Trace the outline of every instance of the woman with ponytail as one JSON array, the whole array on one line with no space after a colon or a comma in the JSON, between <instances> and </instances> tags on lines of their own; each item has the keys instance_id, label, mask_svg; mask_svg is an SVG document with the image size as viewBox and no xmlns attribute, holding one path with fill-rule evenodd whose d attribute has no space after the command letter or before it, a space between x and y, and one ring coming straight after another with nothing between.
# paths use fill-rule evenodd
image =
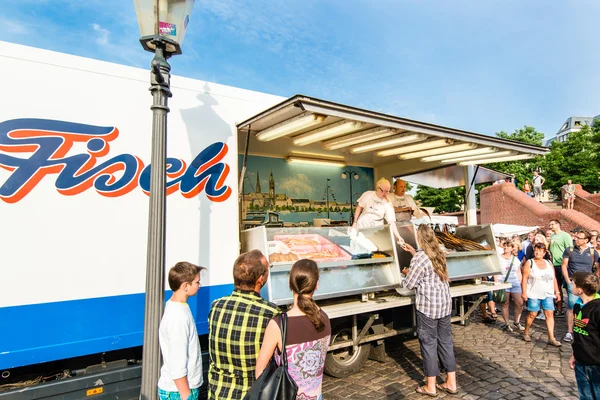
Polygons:
<instances>
[{"instance_id":1,"label":"woman with ponytail","mask_svg":"<svg viewBox=\"0 0 600 400\"><path fill-rule=\"evenodd\" d=\"M294 297L293 307L288 311L286 346L289 373L298 386L297 399L322 399L321 389L324 365L331 334L330 318L317 306L312 297L318 286L319 272L317 265L313 260L303 259L296 262L290 270L289 285ZM263 342L256 365L256 379L260 376L274 354L278 363L280 358L282 342L280 323L280 317L275 317L270 322L266 330Z\"/></svg>"},{"instance_id":2,"label":"woman with ponytail","mask_svg":"<svg viewBox=\"0 0 600 400\"><path fill-rule=\"evenodd\" d=\"M451 299L448 273L445 254L442 250L432 229L426 225L420 225L417 231L417 242L420 248L417 252L409 243L404 246L413 256L409 269L402 270L407 276L403 287L416 290L417 331L423 362L423 368L427 381L426 385L417 387L416 391L421 394L436 397L439 390L452 394L457 394L456 369L456 363L454 355L451 326ZM436 384L436 379L439 374L438 359L447 371L447 380L442 384Z\"/></svg>"}]
</instances>

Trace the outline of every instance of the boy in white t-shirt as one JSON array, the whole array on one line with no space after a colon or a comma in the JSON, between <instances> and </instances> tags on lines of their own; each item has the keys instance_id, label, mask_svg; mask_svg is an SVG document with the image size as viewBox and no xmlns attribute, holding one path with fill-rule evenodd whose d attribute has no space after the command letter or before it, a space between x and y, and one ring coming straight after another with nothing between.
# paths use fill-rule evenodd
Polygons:
<instances>
[{"instance_id":1,"label":"boy in white t-shirt","mask_svg":"<svg viewBox=\"0 0 600 400\"><path fill-rule=\"evenodd\" d=\"M202 369L202 361L195 321L187 302L188 298L197 294L200 286L200 271L205 268L186 262L179 262L170 269L168 276L169 287L174 291L171 297L166 303L165 309L159 328L159 340L163 361L158 384L159 399L164 400L198 400L199 388L203 384Z\"/></svg>"}]
</instances>

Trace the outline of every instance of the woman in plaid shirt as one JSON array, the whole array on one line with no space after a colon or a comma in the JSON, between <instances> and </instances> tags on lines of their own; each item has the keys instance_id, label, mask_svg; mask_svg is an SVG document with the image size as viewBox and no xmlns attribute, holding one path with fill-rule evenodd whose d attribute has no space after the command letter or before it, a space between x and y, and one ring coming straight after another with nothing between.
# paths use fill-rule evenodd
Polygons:
<instances>
[{"instance_id":1,"label":"woman in plaid shirt","mask_svg":"<svg viewBox=\"0 0 600 400\"><path fill-rule=\"evenodd\" d=\"M404 248L413 255L409 269L402 270L407 276L404 284L407 289L416 289L417 330L423 362L424 372L427 378L427 384L416 389L418 393L433 397L437 396L437 389L452 394L457 394L456 371L456 363L454 355L451 328L451 300L447 267L445 254L442 250L432 229L426 225L420 225L417 231L417 241L420 248L417 252L411 245L405 243ZM442 384L436 384L436 379L439 374L438 358L447 371L447 380Z\"/></svg>"}]
</instances>

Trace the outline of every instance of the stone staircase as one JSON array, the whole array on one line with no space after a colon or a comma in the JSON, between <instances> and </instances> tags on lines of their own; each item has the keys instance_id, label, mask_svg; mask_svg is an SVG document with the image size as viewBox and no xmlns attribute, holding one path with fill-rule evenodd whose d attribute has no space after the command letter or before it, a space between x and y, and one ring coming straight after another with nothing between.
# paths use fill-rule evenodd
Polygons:
<instances>
[{"instance_id":1,"label":"stone staircase","mask_svg":"<svg viewBox=\"0 0 600 400\"><path fill-rule=\"evenodd\" d=\"M541 204L542 204L551 210L562 210L563 208L562 202L541 202Z\"/></svg>"},{"instance_id":2,"label":"stone staircase","mask_svg":"<svg viewBox=\"0 0 600 400\"><path fill-rule=\"evenodd\" d=\"M482 224L491 223L499 223L519 225L547 227L550 220L559 220L562 225L562 229L568 231L576 227L580 227L589 230L600 230L600 219L597 212L600 207L596 201L595 196L582 192L581 199L576 200L574 210L563 209L562 202L550 202L540 203L519 190L512 184L493 185L482 189L480 195L480 220Z\"/></svg>"}]
</instances>

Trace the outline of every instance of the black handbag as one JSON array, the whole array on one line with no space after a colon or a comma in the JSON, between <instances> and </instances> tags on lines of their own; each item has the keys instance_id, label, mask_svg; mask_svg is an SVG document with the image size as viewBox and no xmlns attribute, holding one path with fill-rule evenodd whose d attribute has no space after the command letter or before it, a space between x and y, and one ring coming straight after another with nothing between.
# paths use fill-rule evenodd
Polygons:
<instances>
[{"instance_id":1,"label":"black handbag","mask_svg":"<svg viewBox=\"0 0 600 400\"><path fill-rule=\"evenodd\" d=\"M287 313L282 313L281 318L282 348L281 365L278 366L273 356L269 363L260 376L252 386L244 398L244 400L296 400L298 386L289 374L288 369L286 346L287 322Z\"/></svg>"}]
</instances>

